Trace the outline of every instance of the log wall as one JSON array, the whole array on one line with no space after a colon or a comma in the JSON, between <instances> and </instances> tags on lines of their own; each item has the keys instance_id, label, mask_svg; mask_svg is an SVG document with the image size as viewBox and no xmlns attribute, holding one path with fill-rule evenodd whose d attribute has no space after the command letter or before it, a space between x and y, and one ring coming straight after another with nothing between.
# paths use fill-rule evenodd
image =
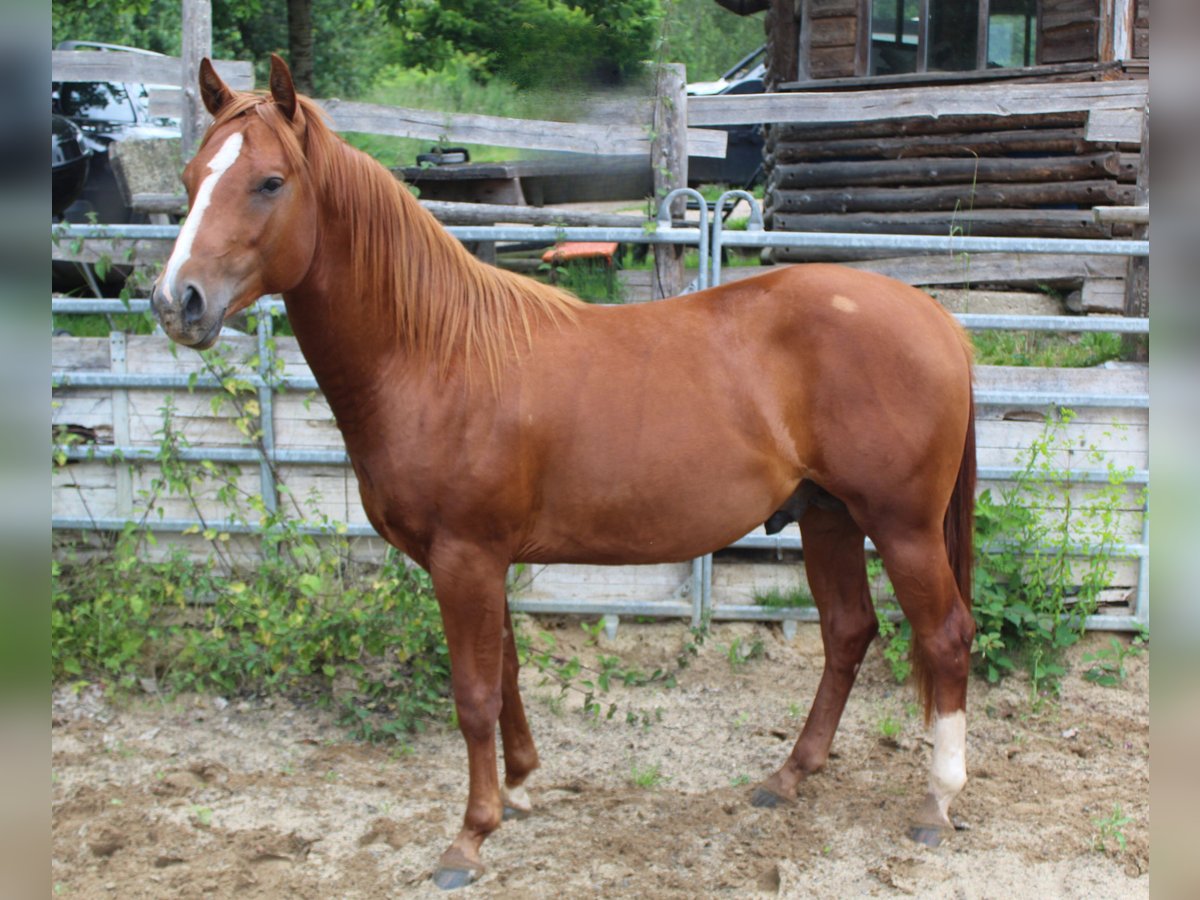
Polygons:
<instances>
[{"instance_id":1,"label":"log wall","mask_svg":"<svg viewBox=\"0 0 1200 900\"><path fill-rule=\"evenodd\" d=\"M768 175L764 201L768 227L774 230L1068 238L1120 238L1132 236L1131 225L1097 219L1093 208L1132 205L1135 201L1145 91L1133 91L1097 110L1080 93L1081 84L1036 84L1014 81L921 87L897 84L893 89L821 94L798 90L794 97L845 97L847 122L783 123L769 127L765 147ZM1032 90L1059 96L1080 92L1079 106L1000 115L1006 91L1024 97ZM915 109L912 115L888 119L855 120L858 106L894 92L898 109ZM774 261L845 260L848 255L833 251L775 249L770 254ZM969 110L972 96L978 97L979 115L928 115L921 98L937 94L939 107ZM1095 68L1094 77L1112 78L1112 65ZM1029 283L1016 277L999 282L1017 285ZM852 258L870 258L870 254L856 253Z\"/></svg>"}]
</instances>

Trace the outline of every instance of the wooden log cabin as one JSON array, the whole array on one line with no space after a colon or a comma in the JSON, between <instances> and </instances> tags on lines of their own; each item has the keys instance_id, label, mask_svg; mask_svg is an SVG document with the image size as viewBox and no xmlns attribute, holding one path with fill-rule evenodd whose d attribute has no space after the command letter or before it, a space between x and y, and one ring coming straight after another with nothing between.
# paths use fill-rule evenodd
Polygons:
<instances>
[{"instance_id":1,"label":"wooden log cabin","mask_svg":"<svg viewBox=\"0 0 1200 900\"><path fill-rule=\"evenodd\" d=\"M720 6L740 14L766 11L767 91L828 99L835 92L845 115L814 114L809 120L765 123L767 226L778 230L1067 237L1123 237L1133 235L1134 224L1097 219L1093 207L1144 204L1146 173L1139 190L1140 151L1146 124L1146 93L1129 92L1125 109L1097 103L1083 90L1076 108L1061 102L1069 84L1127 81L1149 84L1149 0L717 0ZM1048 273L1035 265L1014 281L1079 283L1110 263L1099 258ZM774 250L775 261L868 258L873 254L829 251ZM880 102L897 110L921 109L920 115L880 114ZM1005 102L1008 91L1023 95L1022 105ZM1056 102L1028 102L1036 94Z\"/></svg>"}]
</instances>

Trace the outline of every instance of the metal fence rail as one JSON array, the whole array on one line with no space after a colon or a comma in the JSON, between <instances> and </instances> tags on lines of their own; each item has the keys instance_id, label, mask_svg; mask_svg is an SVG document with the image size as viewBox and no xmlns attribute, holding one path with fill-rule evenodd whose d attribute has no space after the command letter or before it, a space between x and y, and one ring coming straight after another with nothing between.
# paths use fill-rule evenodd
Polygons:
<instances>
[{"instance_id":1,"label":"metal fence rail","mask_svg":"<svg viewBox=\"0 0 1200 900\"><path fill-rule=\"evenodd\" d=\"M672 192L663 200L652 228L521 226L453 226L446 229L461 241L599 241L696 246L699 254L698 288L720 284L722 250L727 247L802 247L954 253L1003 252L1143 256L1149 253L1148 241L1042 239L788 232L764 232L761 208L745 191L728 191L716 201L710 226L707 205L696 191L684 188ZM238 377L257 391L263 432L261 453L257 448L182 448L178 456L186 460L258 464L262 497L270 510L278 506L273 464L348 465L348 457L342 450L300 450L275 447L273 428L274 394L282 390L317 391L314 377L272 377L269 351L273 314L283 310L282 300L267 297L256 302L259 367L255 375ZM695 625L703 617L782 621L786 627L818 618L815 609L733 605L714 608L712 601L712 556L694 560L689 601L513 601L517 611L603 615L611 628L619 615L690 616ZM970 330L989 329L1147 334L1148 318L959 314L958 319ZM221 388L221 380L211 375L54 371L51 378L57 387L184 390ZM976 405L1021 405L1039 407L1149 408L1149 394L1101 395L1080 392L976 391ZM1096 615L1088 618L1088 628L1133 631L1149 622L1148 577L1149 531L1147 508L1141 542L1110 549L1114 556L1139 560L1137 594L1131 615ZM174 240L178 225L72 225L52 227L55 239ZM148 312L148 300L52 298L52 311L57 314L115 314ZM67 459L143 463L155 460L155 448L110 445L65 447ZM54 529L119 531L127 525L127 518L54 517ZM747 535L730 546L744 549L799 550L802 544L796 535ZM674 227L669 216L671 202L681 194L700 199L701 220L696 227ZM730 200L748 201L752 211L745 232L724 229L722 212ZM189 519L148 519L139 525L154 531L183 533L201 524ZM981 480L1011 480L1022 472L1018 467L979 467ZM207 522L208 526L230 533L251 534L261 529L245 522ZM1073 482L1107 482L1107 471L1086 469L1071 472ZM378 536L368 524L348 525L342 534L365 537ZM1137 470L1126 481L1135 485L1149 484L1149 470ZM327 534L327 528L302 526L306 533Z\"/></svg>"}]
</instances>

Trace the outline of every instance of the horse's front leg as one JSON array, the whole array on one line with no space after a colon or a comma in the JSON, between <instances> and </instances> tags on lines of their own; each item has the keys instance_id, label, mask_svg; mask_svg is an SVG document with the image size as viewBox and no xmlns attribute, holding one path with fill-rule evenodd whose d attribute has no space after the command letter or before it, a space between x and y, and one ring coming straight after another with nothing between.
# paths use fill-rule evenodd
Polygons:
<instances>
[{"instance_id":1,"label":"horse's front leg","mask_svg":"<svg viewBox=\"0 0 1200 900\"><path fill-rule=\"evenodd\" d=\"M506 564L475 547L459 545L431 554L430 570L442 615L451 660L452 684L459 725L467 746L469 770L469 794L462 829L442 856L432 880L444 889L466 886L484 872L480 851L483 840L501 824L502 806L497 773L495 734L502 703L502 672L504 659L505 581Z\"/></svg>"}]
</instances>

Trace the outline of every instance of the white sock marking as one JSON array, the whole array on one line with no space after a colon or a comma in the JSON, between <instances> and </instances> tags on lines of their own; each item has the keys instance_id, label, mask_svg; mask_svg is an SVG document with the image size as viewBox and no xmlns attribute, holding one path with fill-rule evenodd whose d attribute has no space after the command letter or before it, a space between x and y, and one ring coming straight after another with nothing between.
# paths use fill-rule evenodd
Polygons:
<instances>
[{"instance_id":1,"label":"white sock marking","mask_svg":"<svg viewBox=\"0 0 1200 900\"><path fill-rule=\"evenodd\" d=\"M967 779L965 763L965 741L966 733L965 712L961 710L944 716L936 715L934 723L934 745L930 773L930 791L943 817L947 817L949 804L962 789Z\"/></svg>"},{"instance_id":2,"label":"white sock marking","mask_svg":"<svg viewBox=\"0 0 1200 900\"><path fill-rule=\"evenodd\" d=\"M522 785L511 788L503 784L501 790L502 800L505 805L522 812L530 812L532 809L531 799L528 794L526 788Z\"/></svg>"},{"instance_id":3,"label":"white sock marking","mask_svg":"<svg viewBox=\"0 0 1200 900\"><path fill-rule=\"evenodd\" d=\"M229 136L208 164L209 174L203 180L177 240L162 277L163 292L168 300L173 300L173 284L178 271L190 256L192 244L199 229L204 212L209 204L217 183L223 174L232 166L239 156L243 140L242 132L238 132Z\"/></svg>"}]
</instances>

